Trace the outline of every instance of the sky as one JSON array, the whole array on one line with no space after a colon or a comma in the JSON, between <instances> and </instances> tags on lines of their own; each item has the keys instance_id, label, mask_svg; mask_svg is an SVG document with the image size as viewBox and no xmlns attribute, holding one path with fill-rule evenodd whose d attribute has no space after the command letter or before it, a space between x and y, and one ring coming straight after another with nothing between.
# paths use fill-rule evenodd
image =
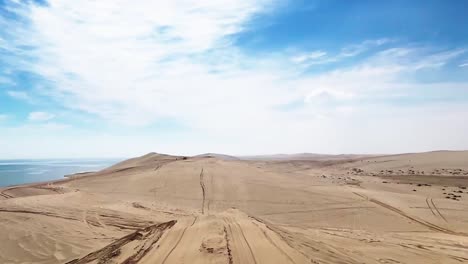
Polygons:
<instances>
[{"instance_id":1,"label":"sky","mask_svg":"<svg viewBox=\"0 0 468 264\"><path fill-rule=\"evenodd\" d=\"M239 155L286 153L395 153L440 150L468 150L468 4L462 0L445 1L285 0L181 0L162 1L90 0L58 0L40 1L0 0L0 159L31 158L127 157L153 152L187 155L211 152Z\"/></svg>"}]
</instances>

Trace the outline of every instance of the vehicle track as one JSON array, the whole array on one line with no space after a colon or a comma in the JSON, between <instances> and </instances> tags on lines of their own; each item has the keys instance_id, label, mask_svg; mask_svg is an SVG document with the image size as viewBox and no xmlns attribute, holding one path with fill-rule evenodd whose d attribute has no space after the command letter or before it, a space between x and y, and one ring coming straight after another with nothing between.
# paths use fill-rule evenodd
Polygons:
<instances>
[{"instance_id":1,"label":"vehicle track","mask_svg":"<svg viewBox=\"0 0 468 264\"><path fill-rule=\"evenodd\" d=\"M3 192L1 192L0 195L1 196L5 198L5 199L9 199L14 197Z\"/></svg>"},{"instance_id":2,"label":"vehicle track","mask_svg":"<svg viewBox=\"0 0 468 264\"><path fill-rule=\"evenodd\" d=\"M433 207L437 212L442 219L446 222L448 222L446 219L441 213L435 204L432 198L431 197L430 201L433 206Z\"/></svg>"},{"instance_id":3,"label":"vehicle track","mask_svg":"<svg viewBox=\"0 0 468 264\"><path fill-rule=\"evenodd\" d=\"M167 260L169 257L177 247L182 239L185 233L188 228L194 225L198 218L199 217L195 217L194 220L190 226L186 226L183 230L180 236L177 241L168 253L164 258L161 264L164 264Z\"/></svg>"},{"instance_id":4,"label":"vehicle track","mask_svg":"<svg viewBox=\"0 0 468 264\"><path fill-rule=\"evenodd\" d=\"M250 218L254 219L254 220L264 224L266 228L267 228L271 231L279 236L282 241L286 243L289 247L295 250L305 257L307 259L309 259L313 263L317 263L312 259L310 259L310 257L304 252L298 248L295 247L286 237L283 233L287 233L282 228L275 226L267 221L258 217L249 215Z\"/></svg>"},{"instance_id":5,"label":"vehicle track","mask_svg":"<svg viewBox=\"0 0 468 264\"><path fill-rule=\"evenodd\" d=\"M343 210L358 209L371 209L376 207L374 206L361 206L359 207L346 207L326 208L317 209L305 210L298 210L282 212L277 212L262 214L262 216L278 215L287 214L305 213L323 211Z\"/></svg>"},{"instance_id":6,"label":"vehicle track","mask_svg":"<svg viewBox=\"0 0 468 264\"><path fill-rule=\"evenodd\" d=\"M63 216L57 215L53 213L45 212L41 212L25 210L6 209L0 209L0 212L13 213L31 214L40 215L51 217L64 219L69 220L78 221L80 220L75 218Z\"/></svg>"},{"instance_id":7,"label":"vehicle track","mask_svg":"<svg viewBox=\"0 0 468 264\"><path fill-rule=\"evenodd\" d=\"M431 212L434 216L438 216L434 213L434 211L431 206L429 202L429 198L427 196L425 200L427 205Z\"/></svg>"},{"instance_id":8,"label":"vehicle track","mask_svg":"<svg viewBox=\"0 0 468 264\"><path fill-rule=\"evenodd\" d=\"M256 264L257 262L255 256L251 247L250 244L246 238L242 228L239 224L240 223L236 222L235 223L239 229L241 234L247 245L249 249L253 259Z\"/></svg>"},{"instance_id":9,"label":"vehicle track","mask_svg":"<svg viewBox=\"0 0 468 264\"><path fill-rule=\"evenodd\" d=\"M90 224L87 219L88 217L88 211L86 208L83 212L83 222L87 225L89 229L92 229Z\"/></svg>"},{"instance_id":10,"label":"vehicle track","mask_svg":"<svg viewBox=\"0 0 468 264\"><path fill-rule=\"evenodd\" d=\"M166 187L167 181L165 174L161 174L160 178L159 176L159 181L157 181L158 184L153 188L149 190L152 192L153 192L155 201L159 200L158 199L158 191L161 189ZM160 174L160 171L159 171L163 166L167 164L168 163L163 163L165 164L160 164L154 169L156 177L157 176Z\"/></svg>"},{"instance_id":11,"label":"vehicle track","mask_svg":"<svg viewBox=\"0 0 468 264\"><path fill-rule=\"evenodd\" d=\"M231 248L230 241L226 227L225 225L224 227L224 236L226 243L226 247L228 255L228 264L233 264L233 258Z\"/></svg>"},{"instance_id":12,"label":"vehicle track","mask_svg":"<svg viewBox=\"0 0 468 264\"><path fill-rule=\"evenodd\" d=\"M10 188L0 191L0 196L2 196L7 199L15 198L15 197L6 193L6 192L10 190L14 189L16 188Z\"/></svg>"},{"instance_id":13,"label":"vehicle track","mask_svg":"<svg viewBox=\"0 0 468 264\"><path fill-rule=\"evenodd\" d=\"M210 179L210 184L209 188L210 190L209 197L207 199L207 210L209 214L210 212L210 206L213 199L214 188L213 181L213 174L210 173L209 175Z\"/></svg>"},{"instance_id":14,"label":"vehicle track","mask_svg":"<svg viewBox=\"0 0 468 264\"><path fill-rule=\"evenodd\" d=\"M107 227L105 223L104 223L100 217L98 212L95 212L95 214L96 220L99 225L101 225L101 227L105 227L103 228Z\"/></svg>"},{"instance_id":15,"label":"vehicle track","mask_svg":"<svg viewBox=\"0 0 468 264\"><path fill-rule=\"evenodd\" d=\"M248 249L251 257L251 260L253 260L253 263L257 264L258 263L256 259L252 249L251 246L246 238L242 228L241 227L237 222L236 220L231 218L232 217L225 217L224 220L228 227L229 231L232 237L235 233L233 231L233 227L235 228L237 232L236 233L240 235L240 236L247 246Z\"/></svg>"},{"instance_id":16,"label":"vehicle track","mask_svg":"<svg viewBox=\"0 0 468 264\"><path fill-rule=\"evenodd\" d=\"M83 264L96 261L99 263L114 263L113 259L122 254L122 248L128 243L136 240L141 241L137 246L132 249L136 252L135 253L126 258L122 263L129 264L138 263L153 247L159 240L165 231L175 225L177 221L173 220L168 222L167 222L146 227L147 228L140 229L127 235L108 245L81 258L67 262L66 264Z\"/></svg>"},{"instance_id":17,"label":"vehicle track","mask_svg":"<svg viewBox=\"0 0 468 264\"><path fill-rule=\"evenodd\" d=\"M85 215L85 219L84 219L86 223L90 229L94 229L92 227L102 228L106 226L101 222L101 221L97 212L90 211L86 210Z\"/></svg>"},{"instance_id":18,"label":"vehicle track","mask_svg":"<svg viewBox=\"0 0 468 264\"><path fill-rule=\"evenodd\" d=\"M252 221L261 231L266 239L283 255L292 263L295 264L295 261L280 247L276 244L266 232L263 228L262 228L254 221Z\"/></svg>"},{"instance_id":19,"label":"vehicle track","mask_svg":"<svg viewBox=\"0 0 468 264\"><path fill-rule=\"evenodd\" d=\"M203 167L200 173L200 184L202 191L202 206L201 208L202 214L205 214L205 205L206 193L206 189L204 181L204 170Z\"/></svg>"},{"instance_id":20,"label":"vehicle track","mask_svg":"<svg viewBox=\"0 0 468 264\"><path fill-rule=\"evenodd\" d=\"M399 209L387 204L375 199L367 197L366 195L361 194L354 192L352 192L356 195L367 200L376 204L379 205L384 208L392 211L404 217L422 225L432 230L447 234L460 236L464 236L468 237L467 233L460 232L456 232L452 230L444 228L429 222L411 216L407 214Z\"/></svg>"}]
</instances>

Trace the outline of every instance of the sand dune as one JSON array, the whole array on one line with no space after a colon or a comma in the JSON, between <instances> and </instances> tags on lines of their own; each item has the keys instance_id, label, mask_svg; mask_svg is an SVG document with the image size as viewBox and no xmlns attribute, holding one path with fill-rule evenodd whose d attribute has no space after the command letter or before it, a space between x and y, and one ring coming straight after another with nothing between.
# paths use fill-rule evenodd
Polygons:
<instances>
[{"instance_id":1,"label":"sand dune","mask_svg":"<svg viewBox=\"0 0 468 264\"><path fill-rule=\"evenodd\" d=\"M439 151L426 153L383 156L319 156L303 155L277 158L239 159L217 154L206 154L193 157L172 156L152 153L122 162L100 172L75 175L59 181L0 189L0 263L279 263L468 263L468 152Z\"/></svg>"}]
</instances>

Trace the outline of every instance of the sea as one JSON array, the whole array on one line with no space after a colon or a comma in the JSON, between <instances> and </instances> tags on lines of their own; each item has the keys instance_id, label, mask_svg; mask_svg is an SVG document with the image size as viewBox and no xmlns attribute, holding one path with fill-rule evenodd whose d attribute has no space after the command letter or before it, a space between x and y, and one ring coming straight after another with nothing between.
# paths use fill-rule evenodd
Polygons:
<instances>
[{"instance_id":1,"label":"sea","mask_svg":"<svg viewBox=\"0 0 468 264\"><path fill-rule=\"evenodd\" d=\"M52 180L61 179L66 175L82 172L98 171L125 159L18 159L16 160L0 160L0 187L29 183L40 182Z\"/></svg>"}]
</instances>

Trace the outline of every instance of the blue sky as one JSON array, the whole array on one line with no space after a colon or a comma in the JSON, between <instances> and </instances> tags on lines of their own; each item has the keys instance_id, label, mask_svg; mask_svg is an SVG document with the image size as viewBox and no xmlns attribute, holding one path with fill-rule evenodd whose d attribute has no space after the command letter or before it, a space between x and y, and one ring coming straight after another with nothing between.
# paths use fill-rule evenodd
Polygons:
<instances>
[{"instance_id":1,"label":"blue sky","mask_svg":"<svg viewBox=\"0 0 468 264\"><path fill-rule=\"evenodd\" d=\"M452 149L468 149L468 28L468 4L464 1L379 1L207 0L147 1L137 4L132 1L68 1L64 0L36 1L0 0L0 158L115 157L129 157L152 151L179 154L218 152L229 154L253 154L306 152L325 153L389 153Z\"/></svg>"}]
</instances>

